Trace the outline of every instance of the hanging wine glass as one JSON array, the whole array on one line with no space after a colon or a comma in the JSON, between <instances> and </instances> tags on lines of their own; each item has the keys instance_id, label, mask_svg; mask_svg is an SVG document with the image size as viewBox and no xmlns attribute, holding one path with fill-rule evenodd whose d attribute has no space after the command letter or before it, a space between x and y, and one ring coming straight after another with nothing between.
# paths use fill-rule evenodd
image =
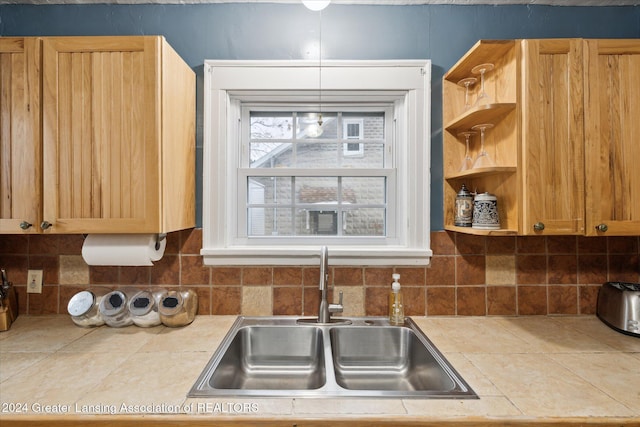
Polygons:
<instances>
[{"instance_id":1,"label":"hanging wine glass","mask_svg":"<svg viewBox=\"0 0 640 427\"><path fill-rule=\"evenodd\" d=\"M456 83L460 86L463 86L465 89L465 102L464 107L465 111L471 108L470 96L469 89L471 87L477 83L477 78L473 77L469 77L460 80Z\"/></svg>"},{"instance_id":2,"label":"hanging wine glass","mask_svg":"<svg viewBox=\"0 0 640 427\"><path fill-rule=\"evenodd\" d=\"M472 127L472 130L480 130L481 146L480 151L473 164L473 168L479 168L492 167L495 165L493 161L485 149L485 131L495 126L489 123L479 124Z\"/></svg>"},{"instance_id":3,"label":"hanging wine glass","mask_svg":"<svg viewBox=\"0 0 640 427\"><path fill-rule=\"evenodd\" d=\"M494 64L490 63L485 63L476 66L472 68L472 74L480 74L480 83L481 81L480 93L479 93L475 103L476 106L481 105L490 104L492 101L490 96L486 93L485 88L485 74L490 71L494 69Z\"/></svg>"},{"instance_id":4,"label":"hanging wine glass","mask_svg":"<svg viewBox=\"0 0 640 427\"><path fill-rule=\"evenodd\" d=\"M470 137L478 133L474 131L465 131L459 133L458 136L463 136L465 139L466 147L465 156L458 172L462 172L473 168L473 160L470 154L470 150L469 146L470 142Z\"/></svg>"}]
</instances>

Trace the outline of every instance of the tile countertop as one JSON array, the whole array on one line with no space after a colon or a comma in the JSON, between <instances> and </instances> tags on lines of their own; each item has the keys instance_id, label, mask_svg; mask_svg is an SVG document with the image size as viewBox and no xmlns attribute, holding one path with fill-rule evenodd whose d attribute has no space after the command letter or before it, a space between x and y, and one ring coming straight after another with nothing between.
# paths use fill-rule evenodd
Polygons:
<instances>
[{"instance_id":1,"label":"tile countertop","mask_svg":"<svg viewBox=\"0 0 640 427\"><path fill-rule=\"evenodd\" d=\"M232 324L236 316L199 316L189 327L174 329L161 326L149 329L134 327L116 329L105 326L93 329L77 328L67 316L60 316L19 317L10 330L0 333L0 418L2 425L68 425L74 423L112 425L287 425L295 426L340 425L369 426L374 425L519 424L539 423L550 425L564 423L578 425L640 425L640 338L626 336L609 329L595 317L412 317L481 398L477 400L257 398L231 399L187 399L186 394Z\"/></svg>"}]
</instances>

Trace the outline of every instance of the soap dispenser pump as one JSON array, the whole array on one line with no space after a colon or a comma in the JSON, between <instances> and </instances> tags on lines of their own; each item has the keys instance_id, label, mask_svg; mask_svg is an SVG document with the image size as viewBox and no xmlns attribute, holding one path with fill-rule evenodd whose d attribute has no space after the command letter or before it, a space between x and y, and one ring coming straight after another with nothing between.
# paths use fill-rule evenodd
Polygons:
<instances>
[{"instance_id":1,"label":"soap dispenser pump","mask_svg":"<svg viewBox=\"0 0 640 427\"><path fill-rule=\"evenodd\" d=\"M393 281L392 285L392 289L389 296L389 321L391 325L404 325L404 314L403 297L399 281L400 275L396 273L392 275Z\"/></svg>"}]
</instances>

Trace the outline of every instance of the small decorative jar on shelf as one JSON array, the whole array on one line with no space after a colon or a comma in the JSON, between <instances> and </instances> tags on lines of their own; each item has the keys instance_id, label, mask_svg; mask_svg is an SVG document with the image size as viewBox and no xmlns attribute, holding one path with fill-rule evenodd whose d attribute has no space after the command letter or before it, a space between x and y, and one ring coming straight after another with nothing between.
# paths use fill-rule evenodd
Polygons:
<instances>
[{"instance_id":1,"label":"small decorative jar on shelf","mask_svg":"<svg viewBox=\"0 0 640 427\"><path fill-rule=\"evenodd\" d=\"M454 226L471 227L473 218L473 196L471 192L469 192L465 184L463 183L460 191L456 194L455 205Z\"/></svg>"},{"instance_id":2,"label":"small decorative jar on shelf","mask_svg":"<svg viewBox=\"0 0 640 427\"><path fill-rule=\"evenodd\" d=\"M473 213L472 228L486 230L496 230L500 229L500 222L498 212L497 198L495 195L485 192L486 193L477 194L474 199L473 206Z\"/></svg>"}]
</instances>

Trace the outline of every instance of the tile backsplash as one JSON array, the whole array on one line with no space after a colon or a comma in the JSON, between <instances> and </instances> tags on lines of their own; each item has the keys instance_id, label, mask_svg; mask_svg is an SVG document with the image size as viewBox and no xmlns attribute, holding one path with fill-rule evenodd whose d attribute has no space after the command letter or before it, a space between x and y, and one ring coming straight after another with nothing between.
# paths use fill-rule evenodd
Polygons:
<instances>
[{"instance_id":1,"label":"tile backsplash","mask_svg":"<svg viewBox=\"0 0 640 427\"><path fill-rule=\"evenodd\" d=\"M602 237L592 238L568 236L528 237L486 237L438 231L431 234L431 244L434 254L430 267L330 267L330 282L333 292L344 291L345 315L386 315L392 272L400 273L405 299L406 315L532 315L594 314L599 285L607 281L640 282L639 237ZM202 229L193 229L169 234L164 257L152 267L89 267L81 257L82 235L0 235L0 267L5 268L18 293L20 313L41 314L66 313L66 305L73 294L90 286L187 287L195 289L199 296L199 314L292 315L317 315L319 268L314 266L240 266L206 267L199 253L202 241ZM44 269L43 294L26 294L27 269Z\"/></svg>"}]
</instances>

